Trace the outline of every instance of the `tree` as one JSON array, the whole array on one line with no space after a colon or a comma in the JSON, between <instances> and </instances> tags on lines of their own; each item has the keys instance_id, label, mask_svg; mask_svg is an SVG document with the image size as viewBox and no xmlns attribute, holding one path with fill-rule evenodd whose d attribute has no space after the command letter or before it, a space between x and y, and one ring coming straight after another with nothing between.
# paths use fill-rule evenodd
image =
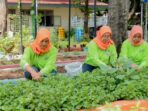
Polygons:
<instances>
[{"instance_id":1,"label":"tree","mask_svg":"<svg viewBox=\"0 0 148 111\"><path fill-rule=\"evenodd\" d=\"M117 48L117 51L119 54L121 46L123 41L126 39L127 35L128 16L129 10L129 0L109 0L109 16L108 14L109 20L109 26L111 26L113 33L113 39L115 43Z\"/></svg>"},{"instance_id":2,"label":"tree","mask_svg":"<svg viewBox=\"0 0 148 111\"><path fill-rule=\"evenodd\" d=\"M85 37L88 37L88 21L89 17L88 19L89 15L89 0L85 0L85 4L84 11L85 9L84 14L84 27Z\"/></svg>"},{"instance_id":3,"label":"tree","mask_svg":"<svg viewBox=\"0 0 148 111\"><path fill-rule=\"evenodd\" d=\"M140 6L140 0L130 0L130 7L129 11L130 11L128 16L128 20L132 19L133 16L136 10L137 9L141 9L138 7L138 3Z\"/></svg>"},{"instance_id":4,"label":"tree","mask_svg":"<svg viewBox=\"0 0 148 111\"><path fill-rule=\"evenodd\" d=\"M141 11L139 9L141 8L139 7L140 5L140 0L129 0L130 7L129 8L128 20L132 19L133 15L134 15L135 11ZM99 1L109 3L109 0L97 0ZM138 5L138 4L139 4L139 5Z\"/></svg>"},{"instance_id":5,"label":"tree","mask_svg":"<svg viewBox=\"0 0 148 111\"><path fill-rule=\"evenodd\" d=\"M1 8L0 15L0 36L3 36L5 31L6 31L7 27L7 0L0 0L0 10Z\"/></svg>"}]
</instances>

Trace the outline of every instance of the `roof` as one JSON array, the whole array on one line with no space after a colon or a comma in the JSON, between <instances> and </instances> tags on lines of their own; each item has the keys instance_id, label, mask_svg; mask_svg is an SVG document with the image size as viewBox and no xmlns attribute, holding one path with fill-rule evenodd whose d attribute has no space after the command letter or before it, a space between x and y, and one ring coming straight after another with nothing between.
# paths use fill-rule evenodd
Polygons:
<instances>
[{"instance_id":1,"label":"roof","mask_svg":"<svg viewBox=\"0 0 148 111\"><path fill-rule=\"evenodd\" d=\"M53 5L68 5L69 4L69 0L39 0L39 4ZM108 6L108 4L102 2L98 2L98 0L96 4L98 6ZM18 0L7 0L8 4L11 4L18 3ZM23 2L21 3L27 4L31 4L32 2L32 0L20 0ZM94 5L94 0L89 0L89 4L90 6Z\"/></svg>"}]
</instances>

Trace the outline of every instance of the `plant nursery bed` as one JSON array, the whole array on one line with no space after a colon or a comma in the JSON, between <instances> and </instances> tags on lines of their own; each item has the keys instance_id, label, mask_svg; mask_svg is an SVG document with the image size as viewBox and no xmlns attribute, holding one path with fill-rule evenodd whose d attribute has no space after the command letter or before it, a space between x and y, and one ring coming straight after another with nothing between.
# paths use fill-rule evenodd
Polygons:
<instances>
[{"instance_id":1,"label":"plant nursery bed","mask_svg":"<svg viewBox=\"0 0 148 111\"><path fill-rule=\"evenodd\" d=\"M48 75L48 78L44 78L40 81L34 82L36 81L29 81L25 82L23 81L17 82L17 86L16 83L13 79L12 84L6 84L4 83L12 80L2 81L4 84L0 84L0 93L1 91L0 98L1 104L0 111L14 111L21 110L44 111L46 108L46 111L148 111L148 99L147 101L148 95L148 79L147 68L143 68L140 72L135 71L137 70L133 70L126 68L122 69L120 68L115 71L106 68L105 70L97 69L92 72L80 73L78 77L64 76L60 75L54 76ZM21 79L16 79L19 80Z\"/></svg>"},{"instance_id":2,"label":"plant nursery bed","mask_svg":"<svg viewBox=\"0 0 148 111\"><path fill-rule=\"evenodd\" d=\"M0 66L5 65L7 65L11 64L9 65L14 64L19 64L20 60L10 60L12 61L4 60L0 60Z\"/></svg>"},{"instance_id":3,"label":"plant nursery bed","mask_svg":"<svg viewBox=\"0 0 148 111\"><path fill-rule=\"evenodd\" d=\"M3 79L13 79L20 78L24 77L23 72L23 70L21 70L19 64L19 60L15 60L7 61L0 60L0 77L1 81ZM57 57L57 63L56 61L57 69L58 73L66 73L66 71L64 67L67 64L73 62L83 62L85 58L85 55L87 55L83 52L69 52L67 53L59 53Z\"/></svg>"},{"instance_id":4,"label":"plant nursery bed","mask_svg":"<svg viewBox=\"0 0 148 111\"><path fill-rule=\"evenodd\" d=\"M7 69L0 70L0 80L7 79L11 79L24 78L23 71L24 70L22 70L18 68L19 69L14 68L16 70L13 70L13 68L7 68ZM64 67L65 66L59 66L58 65L57 70L60 74L65 73L66 73L66 71Z\"/></svg>"},{"instance_id":5,"label":"plant nursery bed","mask_svg":"<svg viewBox=\"0 0 148 111\"><path fill-rule=\"evenodd\" d=\"M85 59L86 55L86 52L66 52L62 53L58 53L57 58L57 64L59 64L63 62L64 63L70 61L79 61L80 59L80 61ZM0 60L0 70L3 66L8 65L16 65L17 63L17 66L20 62L20 59L16 58L15 58L11 60L1 59Z\"/></svg>"},{"instance_id":6,"label":"plant nursery bed","mask_svg":"<svg viewBox=\"0 0 148 111\"><path fill-rule=\"evenodd\" d=\"M23 71L19 69L20 70L13 70L15 71L7 70L8 71L4 70L0 70L0 80L5 79L12 79L23 78L24 76L23 75Z\"/></svg>"}]
</instances>

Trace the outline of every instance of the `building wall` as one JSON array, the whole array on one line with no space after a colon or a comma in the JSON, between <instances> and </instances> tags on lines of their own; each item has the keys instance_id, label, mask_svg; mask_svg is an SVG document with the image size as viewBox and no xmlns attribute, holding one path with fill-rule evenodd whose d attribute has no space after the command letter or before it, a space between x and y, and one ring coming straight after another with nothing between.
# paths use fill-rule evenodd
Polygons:
<instances>
[{"instance_id":1,"label":"building wall","mask_svg":"<svg viewBox=\"0 0 148 111\"><path fill-rule=\"evenodd\" d=\"M68 13L69 9L65 7L66 8L60 7L55 7L55 8L41 9L38 10L41 11L46 11L50 10L48 11L52 10L53 12L53 16L56 17L60 17L61 24L62 28L63 26L65 30L68 30L69 18L69 11ZM71 18L75 16L80 17L78 18L82 18L83 17L83 13L78 9L80 8L71 8ZM30 21L31 19L31 17L29 14L28 16L30 16L29 18L30 18L28 22L29 22L29 26L31 27L32 26ZM10 30L10 22L8 18L8 28L6 29ZM53 26L57 28L60 26L58 25L59 26ZM42 25L41 27L43 27Z\"/></svg>"},{"instance_id":2,"label":"building wall","mask_svg":"<svg viewBox=\"0 0 148 111\"><path fill-rule=\"evenodd\" d=\"M68 7L52 7L50 8L42 9L40 8L38 12L38 13L42 13L43 15L43 12L45 16L53 16L53 19L49 19L54 21L54 24L52 21L52 25L49 26L45 25L40 26L39 28L42 27L53 27L57 28L61 26L67 31L68 30L69 20L69 11ZM78 9L80 8L71 8L71 27L74 27L79 26L83 27L84 21L83 17L83 13ZM30 14L30 10L27 9L22 11L23 13L23 22L22 24L30 27L31 29L32 25L32 18ZM19 25L19 20L13 20L13 22L10 22L10 20L12 21L8 16L7 22L8 20L7 29L9 31L18 32L18 27L19 29L18 23ZM104 25L108 24L107 23L107 16L103 16L101 17L97 17L97 26ZM94 17L93 15L89 17L89 19L88 26L90 27L94 27ZM17 11L13 9L10 9L9 12L9 14L17 14ZM26 18L28 19L25 19Z\"/></svg>"},{"instance_id":3,"label":"building wall","mask_svg":"<svg viewBox=\"0 0 148 111\"><path fill-rule=\"evenodd\" d=\"M52 8L51 10L55 11L54 12L54 16L61 16L61 26L63 27L67 30L68 30L69 18L69 9L67 8ZM83 17L83 13L77 8L72 8L71 11L71 17L75 16L82 17Z\"/></svg>"}]
</instances>

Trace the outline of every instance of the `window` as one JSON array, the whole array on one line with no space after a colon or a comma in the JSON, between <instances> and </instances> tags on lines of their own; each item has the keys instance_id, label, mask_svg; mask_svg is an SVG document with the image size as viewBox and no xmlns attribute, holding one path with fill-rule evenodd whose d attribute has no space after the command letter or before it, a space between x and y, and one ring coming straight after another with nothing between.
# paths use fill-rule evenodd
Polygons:
<instances>
[{"instance_id":1,"label":"window","mask_svg":"<svg viewBox=\"0 0 148 111\"><path fill-rule=\"evenodd\" d=\"M38 14L41 15L41 20L40 25L43 26L54 26L54 20L53 11L51 10L47 11L38 11Z\"/></svg>"},{"instance_id":2,"label":"window","mask_svg":"<svg viewBox=\"0 0 148 111\"><path fill-rule=\"evenodd\" d=\"M11 9L8 10L9 14L15 14L16 13L15 10Z\"/></svg>"},{"instance_id":3,"label":"window","mask_svg":"<svg viewBox=\"0 0 148 111\"><path fill-rule=\"evenodd\" d=\"M21 13L22 11L22 15L30 15L30 11L28 10L22 10Z\"/></svg>"},{"instance_id":4,"label":"window","mask_svg":"<svg viewBox=\"0 0 148 111\"><path fill-rule=\"evenodd\" d=\"M53 26L54 25L54 21L53 16L42 15L44 16L41 17L41 21L40 25L43 26Z\"/></svg>"}]
</instances>

